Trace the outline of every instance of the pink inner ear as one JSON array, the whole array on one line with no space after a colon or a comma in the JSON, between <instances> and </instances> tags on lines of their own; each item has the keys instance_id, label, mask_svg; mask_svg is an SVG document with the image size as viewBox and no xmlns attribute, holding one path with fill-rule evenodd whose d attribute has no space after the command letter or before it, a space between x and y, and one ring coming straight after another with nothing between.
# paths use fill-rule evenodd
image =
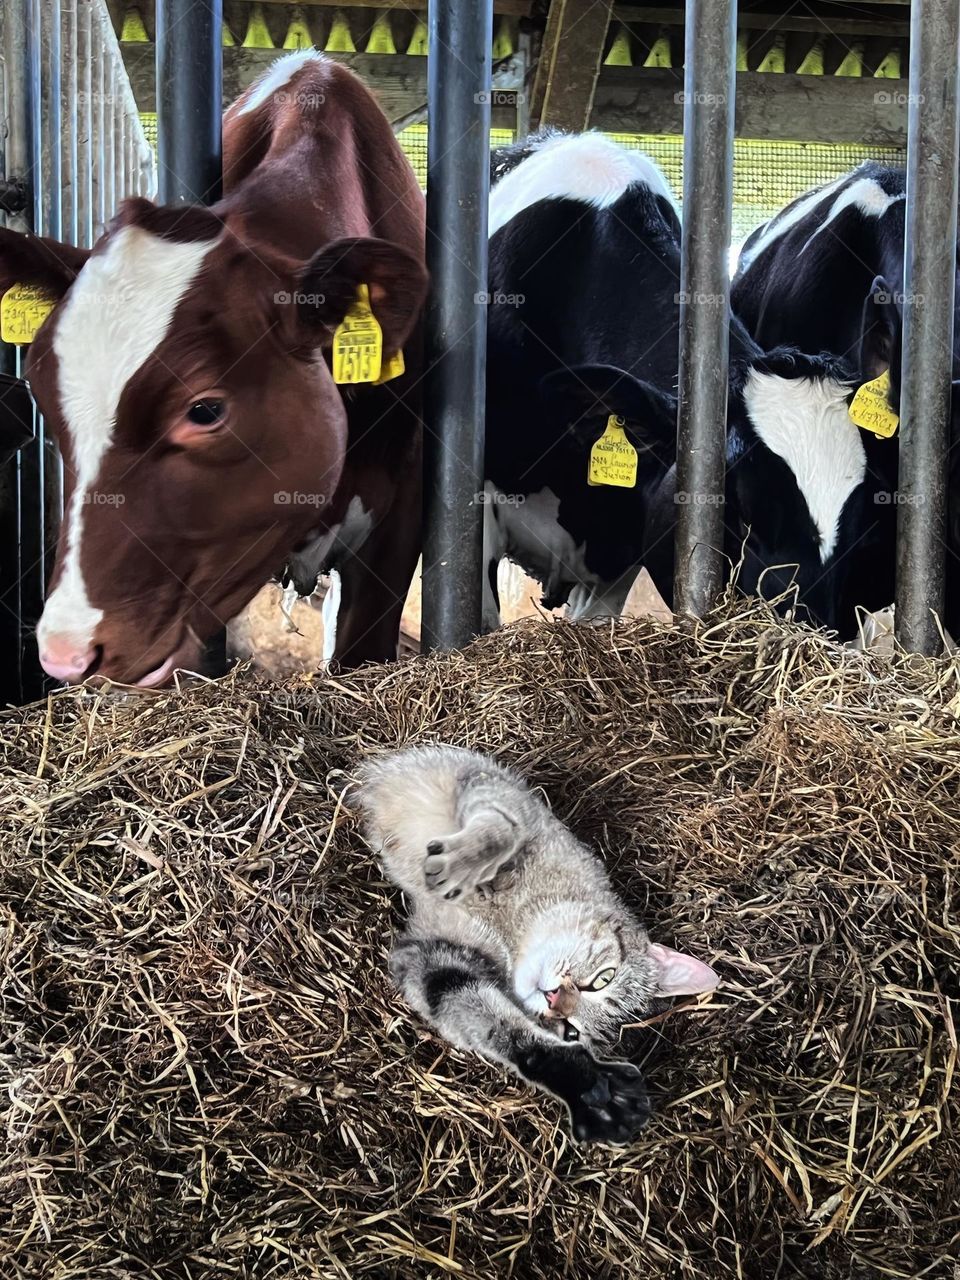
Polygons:
<instances>
[{"instance_id":1,"label":"pink inner ear","mask_svg":"<svg viewBox=\"0 0 960 1280\"><path fill-rule=\"evenodd\" d=\"M692 957L659 944L649 944L649 953L658 963L660 970L658 988L658 994L668 996L696 994L714 990L721 979L711 967Z\"/></svg>"}]
</instances>

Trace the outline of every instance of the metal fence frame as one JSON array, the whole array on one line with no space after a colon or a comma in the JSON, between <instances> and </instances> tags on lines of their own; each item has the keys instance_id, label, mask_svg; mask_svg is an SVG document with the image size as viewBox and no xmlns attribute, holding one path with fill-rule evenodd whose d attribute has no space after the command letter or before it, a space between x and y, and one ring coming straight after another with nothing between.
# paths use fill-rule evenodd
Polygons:
<instances>
[{"instance_id":1,"label":"metal fence frame","mask_svg":"<svg viewBox=\"0 0 960 1280\"><path fill-rule=\"evenodd\" d=\"M23 208L6 216L6 225L87 247L92 246L124 197L156 193L154 154L144 134L105 0L23 0L2 8L2 108L3 132L2 179L25 187ZM2 481L3 509L0 513L0 703L24 701L42 694L46 685L32 636L42 608L62 504L62 463L40 417L35 415L33 440L7 465ZM0 371L20 375L23 351L0 344Z\"/></svg>"},{"instance_id":2,"label":"metal fence frame","mask_svg":"<svg viewBox=\"0 0 960 1280\"><path fill-rule=\"evenodd\" d=\"M428 252L435 286L427 320L427 503L425 523L425 640L433 647L463 644L479 628L481 583L480 507L468 499L482 489L485 336L475 324L453 340L453 322L483 289L486 272L487 133L491 76L489 45L491 0L451 0L431 7L430 53L431 187L428 197ZM905 315L901 480L906 492L925 501L899 507L897 627L902 642L924 653L936 650L940 638L932 614L942 603L949 363L942 340L953 324L953 275L940 269L940 258L956 245L959 20L955 0L913 0L905 281L924 301ZM2 177L26 182L29 197L21 213L7 216L12 224L88 246L95 240L123 195L155 192L153 156L142 129L105 0L24 0L3 13L3 113L6 122ZM736 0L687 0L686 182L709 211L685 228L682 251L683 290L692 295L726 293L720 271L732 201L732 123L735 93ZM677 530L677 608L696 615L707 609L721 579L720 507L726 422L718 407L727 340L724 307L688 310L682 324L679 427L680 479L692 496ZM33 442L15 459L15 565L0 561L0 632L15 628L21 687L2 694L20 698L42 691L37 661L27 656L28 637L40 612L58 506L59 462L38 421ZM166 87L189 94L193 114L206 130L220 110L218 79L190 90L187 47L167 28L176 57ZM214 57L219 0L198 4L205 33L200 58ZM17 372L20 354L0 348L0 371ZM189 184L200 197L211 189L197 178ZM10 547L8 522L2 522L0 546ZM165 0L168 13L178 12L183 0ZM456 138L455 160L440 142Z\"/></svg>"}]
</instances>

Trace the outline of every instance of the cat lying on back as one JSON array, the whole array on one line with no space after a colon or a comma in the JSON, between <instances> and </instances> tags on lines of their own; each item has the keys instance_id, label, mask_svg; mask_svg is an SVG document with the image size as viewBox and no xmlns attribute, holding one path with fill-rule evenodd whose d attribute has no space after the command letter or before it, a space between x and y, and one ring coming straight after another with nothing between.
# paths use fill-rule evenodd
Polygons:
<instances>
[{"instance_id":1,"label":"cat lying on back","mask_svg":"<svg viewBox=\"0 0 960 1280\"><path fill-rule=\"evenodd\" d=\"M408 1002L451 1043L501 1063L566 1103L576 1139L626 1143L641 1128L650 1110L642 1075L632 1063L598 1060L591 1048L615 1039L621 1026L660 997L710 991L719 979L706 964L655 943L614 892L601 861L562 824L516 773L481 754L447 746L424 746L376 757L361 768L359 798L370 844L382 857L386 873L407 895L411 913L406 932L398 939L390 960L391 973Z\"/></svg>"}]
</instances>

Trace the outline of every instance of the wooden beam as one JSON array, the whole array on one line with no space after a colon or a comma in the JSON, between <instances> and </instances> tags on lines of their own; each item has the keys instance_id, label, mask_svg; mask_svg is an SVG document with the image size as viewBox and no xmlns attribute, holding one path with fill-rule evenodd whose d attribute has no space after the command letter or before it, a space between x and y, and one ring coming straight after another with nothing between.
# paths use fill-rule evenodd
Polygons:
<instances>
[{"instance_id":1,"label":"wooden beam","mask_svg":"<svg viewBox=\"0 0 960 1280\"><path fill-rule=\"evenodd\" d=\"M765 140L860 143L869 146L905 148L908 82L904 80L742 72L737 75L736 136ZM604 67L598 82L591 126L609 132L679 134L682 130L682 71L674 70Z\"/></svg>"},{"instance_id":2,"label":"wooden beam","mask_svg":"<svg viewBox=\"0 0 960 1280\"><path fill-rule=\"evenodd\" d=\"M907 81L859 78L742 72L737 77L737 136L759 139L857 143L905 148ZM681 134L683 74L680 70L604 67L600 68L589 125L608 132ZM426 99L426 60L398 55L336 55L361 75L380 101L391 121L419 108ZM224 104L231 102L276 59L277 51L235 48L224 48ZM123 54L139 110L155 112L153 44L124 46ZM495 123L510 126L514 113L509 107Z\"/></svg>"},{"instance_id":3,"label":"wooden beam","mask_svg":"<svg viewBox=\"0 0 960 1280\"><path fill-rule=\"evenodd\" d=\"M894 19L868 19L820 16L799 16L789 11L785 14L739 13L737 23L738 29L838 35L876 35L904 37L909 36L909 21ZM624 5L617 4L613 16L624 23L634 22L651 24L682 26L685 20L684 10L663 7Z\"/></svg>"},{"instance_id":4,"label":"wooden beam","mask_svg":"<svg viewBox=\"0 0 960 1280\"><path fill-rule=\"evenodd\" d=\"M548 46L545 40L540 59L547 62L546 77L540 123L578 132L588 126L610 18L611 0L552 0L551 11L558 6L560 10L552 44Z\"/></svg>"}]
</instances>

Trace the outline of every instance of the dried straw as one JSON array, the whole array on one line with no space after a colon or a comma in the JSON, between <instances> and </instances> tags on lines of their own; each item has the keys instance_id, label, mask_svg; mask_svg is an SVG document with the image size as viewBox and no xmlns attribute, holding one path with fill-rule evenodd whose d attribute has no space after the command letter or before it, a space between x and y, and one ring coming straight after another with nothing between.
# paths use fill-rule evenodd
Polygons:
<instances>
[{"instance_id":1,"label":"dried straw","mask_svg":"<svg viewBox=\"0 0 960 1280\"><path fill-rule=\"evenodd\" d=\"M0 1275L6 1280L418 1277L621 1278L950 1277L960 1247L957 1040L950 1004L959 998L960 665L853 654L756 606L725 606L697 630L642 620L590 627L531 620L478 642L465 652L273 687L248 671L152 697L75 689L4 717L0 792L0 952L5 1150L0 1179ZM362 754L412 740L444 740L494 751L541 784L560 815L604 850L618 883L658 936L715 963L725 981L714 997L660 1014L625 1037L646 1065L659 1112L629 1151L572 1147L558 1105L432 1037L398 1002L384 966L397 905L357 834L345 788Z\"/></svg>"}]
</instances>

